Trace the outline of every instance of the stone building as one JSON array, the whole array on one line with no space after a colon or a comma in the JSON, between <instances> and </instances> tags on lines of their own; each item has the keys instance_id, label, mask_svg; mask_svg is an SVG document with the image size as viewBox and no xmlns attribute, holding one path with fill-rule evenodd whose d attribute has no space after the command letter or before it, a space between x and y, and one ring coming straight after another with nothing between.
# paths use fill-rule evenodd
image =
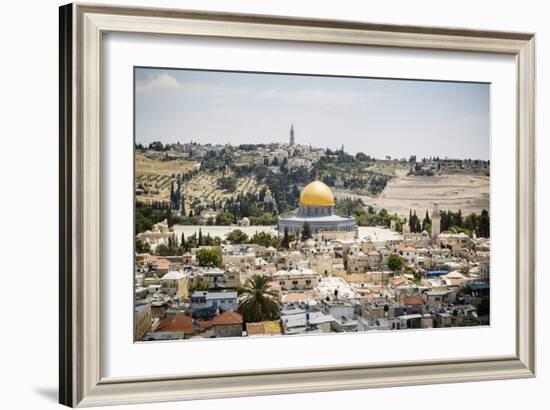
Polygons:
<instances>
[{"instance_id":1,"label":"stone building","mask_svg":"<svg viewBox=\"0 0 550 410\"><path fill-rule=\"evenodd\" d=\"M312 235L322 239L342 239L342 237L354 238L356 231L356 223L355 218L348 216L340 216L335 214L335 202L333 194L330 188L321 181L317 180L307 185L301 193L299 203L299 209L297 215L288 217L280 217L278 223L278 232L280 236L284 235L285 229L291 234L299 235L302 231L303 227L306 223L310 226Z\"/></svg>"},{"instance_id":2,"label":"stone building","mask_svg":"<svg viewBox=\"0 0 550 410\"><path fill-rule=\"evenodd\" d=\"M135 306L134 315L135 315L134 322L134 340L141 340L150 329L152 322L152 316L151 305L147 303L148 304L139 304Z\"/></svg>"},{"instance_id":3,"label":"stone building","mask_svg":"<svg viewBox=\"0 0 550 410\"><path fill-rule=\"evenodd\" d=\"M319 275L311 269L298 270L294 269L293 270L287 271L281 270L276 272L272 277L274 282L279 284L281 290L286 291L306 290L310 290L317 286L319 282Z\"/></svg>"},{"instance_id":4,"label":"stone building","mask_svg":"<svg viewBox=\"0 0 550 410\"><path fill-rule=\"evenodd\" d=\"M189 284L189 274L181 271L172 271L165 274L162 278L162 290L168 295L175 298L182 299L187 299L189 296L188 290Z\"/></svg>"},{"instance_id":5,"label":"stone building","mask_svg":"<svg viewBox=\"0 0 550 410\"><path fill-rule=\"evenodd\" d=\"M243 321L242 317L239 313L235 312L231 312L227 311L215 317L212 322L214 330L214 336L218 338L221 337L238 337L242 336L243 328Z\"/></svg>"}]
</instances>

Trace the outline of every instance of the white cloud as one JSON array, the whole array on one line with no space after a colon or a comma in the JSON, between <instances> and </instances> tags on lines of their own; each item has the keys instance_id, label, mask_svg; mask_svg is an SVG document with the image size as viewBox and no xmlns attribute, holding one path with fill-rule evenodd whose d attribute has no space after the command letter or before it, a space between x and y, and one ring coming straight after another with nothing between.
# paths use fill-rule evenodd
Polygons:
<instances>
[{"instance_id":1,"label":"white cloud","mask_svg":"<svg viewBox=\"0 0 550 410\"><path fill-rule=\"evenodd\" d=\"M204 83L193 81L182 81L165 72L161 72L149 79L141 81L136 84L136 93L145 97L151 96L160 97L171 97L184 96L191 99L196 98L217 105L221 105L241 103L282 103L288 105L293 105L307 106L311 108L317 108L327 106L335 107L356 106L370 103L387 95L382 92L373 92L367 93L346 89L296 88L291 90L274 87L259 88L238 86L234 87L220 84Z\"/></svg>"},{"instance_id":2,"label":"white cloud","mask_svg":"<svg viewBox=\"0 0 550 410\"><path fill-rule=\"evenodd\" d=\"M140 82L136 84L136 93L144 95L155 95L178 92L180 85L176 79L170 75L166 73L159 73L158 75L148 81Z\"/></svg>"}]
</instances>

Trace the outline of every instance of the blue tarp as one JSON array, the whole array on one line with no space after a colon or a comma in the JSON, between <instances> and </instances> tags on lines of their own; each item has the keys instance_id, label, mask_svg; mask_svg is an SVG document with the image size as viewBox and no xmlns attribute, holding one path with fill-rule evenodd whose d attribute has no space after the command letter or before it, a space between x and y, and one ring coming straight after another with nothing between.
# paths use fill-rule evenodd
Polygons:
<instances>
[{"instance_id":1,"label":"blue tarp","mask_svg":"<svg viewBox=\"0 0 550 410\"><path fill-rule=\"evenodd\" d=\"M439 270L437 271L427 271L426 275L429 276L437 276L444 275L448 273L448 271L444 270Z\"/></svg>"}]
</instances>

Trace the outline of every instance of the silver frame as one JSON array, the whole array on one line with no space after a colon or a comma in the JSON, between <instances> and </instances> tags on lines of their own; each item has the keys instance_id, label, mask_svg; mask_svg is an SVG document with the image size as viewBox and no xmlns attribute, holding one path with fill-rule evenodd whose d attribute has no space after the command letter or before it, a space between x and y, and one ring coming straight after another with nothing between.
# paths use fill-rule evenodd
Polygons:
<instances>
[{"instance_id":1,"label":"silver frame","mask_svg":"<svg viewBox=\"0 0 550 410\"><path fill-rule=\"evenodd\" d=\"M535 373L535 138L534 116L535 78L534 72L535 36L530 33L497 32L448 28L402 26L354 22L236 14L79 4L69 4L60 8L60 335L60 403L73 407L302 392L533 377ZM206 374L198 376L173 376L124 379L102 379L100 371L100 187L100 64L102 35L107 32L127 32L190 35L343 44L499 53L515 56L517 71L517 259L516 263L517 309L516 351L514 355L469 359L324 367L248 372Z\"/></svg>"}]
</instances>

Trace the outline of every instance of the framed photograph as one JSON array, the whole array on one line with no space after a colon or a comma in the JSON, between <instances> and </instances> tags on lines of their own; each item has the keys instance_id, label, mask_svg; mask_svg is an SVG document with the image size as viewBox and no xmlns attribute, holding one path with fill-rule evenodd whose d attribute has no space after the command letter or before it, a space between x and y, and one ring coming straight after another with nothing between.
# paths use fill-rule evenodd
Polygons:
<instances>
[{"instance_id":1,"label":"framed photograph","mask_svg":"<svg viewBox=\"0 0 550 410\"><path fill-rule=\"evenodd\" d=\"M448 28L397 26L368 23L175 10L70 4L60 8L60 403L73 407L486 380L534 377L535 152L534 117L534 34Z\"/></svg>"}]
</instances>

